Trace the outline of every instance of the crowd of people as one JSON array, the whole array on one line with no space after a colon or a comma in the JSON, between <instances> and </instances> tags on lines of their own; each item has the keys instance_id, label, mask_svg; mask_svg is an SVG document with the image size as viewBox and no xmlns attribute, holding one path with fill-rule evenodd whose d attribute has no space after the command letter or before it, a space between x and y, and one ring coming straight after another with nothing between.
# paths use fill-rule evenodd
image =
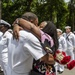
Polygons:
<instances>
[{"instance_id":1,"label":"crowd of people","mask_svg":"<svg viewBox=\"0 0 75 75\"><path fill-rule=\"evenodd\" d=\"M18 18L12 23L13 29L12 29L10 24L7 22L3 20L0 20L0 63L2 70L3 68L4 75L57 75L57 71L59 73L63 73L64 69L64 65L59 63L60 62L56 61L54 55L55 55L57 50L59 50L61 53L62 51L66 53L66 55L71 57L71 59L70 61L74 60L75 60L74 49L75 51L75 35L71 32L71 28L70 26L66 26L65 29L65 34L61 29L57 29L53 22L49 21L44 21L40 24L38 26L38 18L34 13L30 12L27 12L23 14L22 17ZM74 65L75 65L75 61L74 61ZM62 60L61 58L59 61Z\"/></svg>"},{"instance_id":2,"label":"crowd of people","mask_svg":"<svg viewBox=\"0 0 75 75\"><path fill-rule=\"evenodd\" d=\"M75 46L75 37L74 33L71 32L71 27L70 26L66 26L65 29L65 33L62 33L64 32L60 29L57 29L57 33L58 37L59 45L58 49L64 51L66 54L71 56L71 60L75 60L75 56L74 58L75 54L74 55ZM64 66L59 64L58 65L58 72L61 73L64 71Z\"/></svg>"}]
</instances>

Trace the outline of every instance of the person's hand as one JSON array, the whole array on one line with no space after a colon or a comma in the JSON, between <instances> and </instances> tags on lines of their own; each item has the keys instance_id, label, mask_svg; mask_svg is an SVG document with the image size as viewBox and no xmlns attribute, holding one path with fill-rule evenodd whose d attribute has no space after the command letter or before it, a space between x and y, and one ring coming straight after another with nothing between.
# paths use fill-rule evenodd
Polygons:
<instances>
[{"instance_id":1,"label":"person's hand","mask_svg":"<svg viewBox=\"0 0 75 75\"><path fill-rule=\"evenodd\" d=\"M15 26L15 24L18 24L18 26L20 22L19 22L21 18L17 18L13 23L12 26Z\"/></svg>"},{"instance_id":2,"label":"person's hand","mask_svg":"<svg viewBox=\"0 0 75 75\"><path fill-rule=\"evenodd\" d=\"M49 64L55 64L55 60L53 54L48 53L48 58Z\"/></svg>"},{"instance_id":3,"label":"person's hand","mask_svg":"<svg viewBox=\"0 0 75 75\"><path fill-rule=\"evenodd\" d=\"M47 53L44 57L43 56L40 60L46 63L47 64L54 65L55 63L55 61L53 55L48 53L48 55Z\"/></svg>"},{"instance_id":4,"label":"person's hand","mask_svg":"<svg viewBox=\"0 0 75 75\"><path fill-rule=\"evenodd\" d=\"M13 38L17 39L18 41L19 39L19 31L22 30L23 30L23 28L16 24L14 24L13 31Z\"/></svg>"}]
</instances>

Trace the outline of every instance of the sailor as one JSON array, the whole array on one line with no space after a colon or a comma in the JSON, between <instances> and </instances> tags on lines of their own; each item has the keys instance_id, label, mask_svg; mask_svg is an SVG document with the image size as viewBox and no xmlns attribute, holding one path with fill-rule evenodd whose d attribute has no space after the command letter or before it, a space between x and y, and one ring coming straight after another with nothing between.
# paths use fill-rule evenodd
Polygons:
<instances>
[{"instance_id":1,"label":"sailor","mask_svg":"<svg viewBox=\"0 0 75 75\"><path fill-rule=\"evenodd\" d=\"M71 60L74 60L74 55L73 51L75 47L75 36L71 31L71 27L69 26L67 26L65 27L66 33L63 33L64 38L65 37L67 44L67 50L66 51L67 55L70 55L71 56Z\"/></svg>"},{"instance_id":2,"label":"sailor","mask_svg":"<svg viewBox=\"0 0 75 75\"><path fill-rule=\"evenodd\" d=\"M8 30L11 28L11 25L7 22L3 20L0 20L0 31L3 32L2 39L1 37L0 44L0 48L1 62L2 64L1 65L3 69L4 73L4 75L7 75L7 71L8 59L8 44L10 39L12 35L10 31L12 30Z\"/></svg>"},{"instance_id":3,"label":"sailor","mask_svg":"<svg viewBox=\"0 0 75 75\"><path fill-rule=\"evenodd\" d=\"M62 30L61 29L57 29L57 32L59 44L58 50L66 52L67 46L66 40L65 39L62 35ZM62 73L64 70L64 66L59 64L58 63L57 69L59 73Z\"/></svg>"},{"instance_id":4,"label":"sailor","mask_svg":"<svg viewBox=\"0 0 75 75\"><path fill-rule=\"evenodd\" d=\"M2 72L3 71L1 65L1 53L0 55L0 72ZM0 41L1 39L3 34L0 30Z\"/></svg>"}]
</instances>

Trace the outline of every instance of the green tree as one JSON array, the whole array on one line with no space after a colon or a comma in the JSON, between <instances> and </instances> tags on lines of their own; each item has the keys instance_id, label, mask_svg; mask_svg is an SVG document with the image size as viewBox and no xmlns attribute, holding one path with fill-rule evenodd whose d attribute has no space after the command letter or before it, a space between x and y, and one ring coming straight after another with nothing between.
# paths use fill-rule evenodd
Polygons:
<instances>
[{"instance_id":1,"label":"green tree","mask_svg":"<svg viewBox=\"0 0 75 75\"><path fill-rule=\"evenodd\" d=\"M2 3L2 18L5 20L10 22L11 24L17 17L21 17L21 15L25 12L29 11L33 12L38 16L39 20L39 22L45 21L49 20L55 23L55 25L59 28L63 28L66 24L67 17L69 13L68 11L68 7L66 3L65 4L64 0L14 0L14 2L13 2L10 0L3 0Z\"/></svg>"},{"instance_id":2,"label":"green tree","mask_svg":"<svg viewBox=\"0 0 75 75\"><path fill-rule=\"evenodd\" d=\"M42 0L43 2L42 3L40 2L41 3L35 6L37 7L35 12L36 12L38 16L40 21L46 20L50 20L54 22L58 28L63 28L66 24L66 19L68 18L66 18L68 15L68 7L66 3L65 4L64 0L45 0L45 2Z\"/></svg>"},{"instance_id":3,"label":"green tree","mask_svg":"<svg viewBox=\"0 0 75 75\"><path fill-rule=\"evenodd\" d=\"M21 17L21 16L24 12L31 11L30 7L33 0L14 0L14 2L13 2L10 0L3 0L2 3L2 19L7 20L5 21L10 21L11 24L16 18Z\"/></svg>"},{"instance_id":4,"label":"green tree","mask_svg":"<svg viewBox=\"0 0 75 75\"><path fill-rule=\"evenodd\" d=\"M69 4L68 5L69 14L68 17L69 15L67 22L67 24L71 26L72 27L72 31L74 31L75 29L75 0L70 0Z\"/></svg>"}]
</instances>

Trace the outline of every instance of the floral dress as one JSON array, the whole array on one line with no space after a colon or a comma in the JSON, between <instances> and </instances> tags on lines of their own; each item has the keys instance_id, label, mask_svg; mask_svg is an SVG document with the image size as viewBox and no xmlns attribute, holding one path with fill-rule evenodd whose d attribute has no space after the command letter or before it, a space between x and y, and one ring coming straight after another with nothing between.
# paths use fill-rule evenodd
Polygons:
<instances>
[{"instance_id":1,"label":"floral dress","mask_svg":"<svg viewBox=\"0 0 75 75\"><path fill-rule=\"evenodd\" d=\"M55 71L54 65L50 65L49 64L50 68L48 68L48 65L42 62L41 62L38 60L39 61L35 61L33 66L33 70L37 72L41 73L41 75L55 75L56 74Z\"/></svg>"}]
</instances>

